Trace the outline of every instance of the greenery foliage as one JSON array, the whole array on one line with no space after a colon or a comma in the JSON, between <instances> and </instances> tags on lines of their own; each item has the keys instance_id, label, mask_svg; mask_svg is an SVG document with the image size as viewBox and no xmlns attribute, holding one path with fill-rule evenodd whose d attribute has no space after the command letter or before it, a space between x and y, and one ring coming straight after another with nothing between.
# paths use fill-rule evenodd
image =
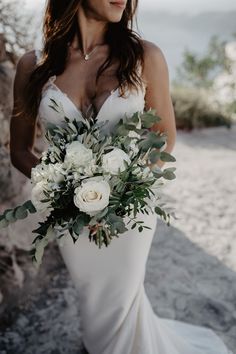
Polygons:
<instances>
[{"instance_id":1,"label":"greenery foliage","mask_svg":"<svg viewBox=\"0 0 236 354\"><path fill-rule=\"evenodd\" d=\"M215 108L208 102L207 97L205 97L202 91L194 89L179 87L175 87L172 91L172 99L175 112L176 122L177 129L190 130L197 128L209 127L220 126L224 126L230 129L231 123L230 116L225 113L219 109ZM207 92L204 93L207 95Z\"/></svg>"},{"instance_id":2,"label":"greenery foliage","mask_svg":"<svg viewBox=\"0 0 236 354\"><path fill-rule=\"evenodd\" d=\"M210 40L208 47L205 53L198 55L188 49L185 50L183 54L183 60L181 64L177 70L177 77L173 84L181 85L185 87L192 87L202 89L208 89L212 87L214 80L218 74L225 71L230 73L231 67L231 63L230 59L226 56L225 47L228 41L220 39L218 36L213 36Z\"/></svg>"},{"instance_id":3,"label":"greenery foliage","mask_svg":"<svg viewBox=\"0 0 236 354\"><path fill-rule=\"evenodd\" d=\"M96 118L86 119L82 116L78 119L71 120L65 116L62 125L48 124L46 135L49 145L48 149L42 153L39 165L32 169L31 181L34 185L33 189L37 195L36 200L32 192L33 199L14 209L5 211L0 217L0 228L7 227L10 223L27 217L29 213L45 210L49 212L45 220L39 223L39 227L32 232L38 234L33 242L34 246L31 252L32 259L38 266L41 262L45 248L52 239L63 237L67 230L75 243L86 225L89 230L89 239L101 248L102 244L108 247L113 237L118 237L127 230L127 224L132 223L131 228L137 227L139 233L148 226L138 219L138 213L146 214L155 213L165 220L169 226L171 216L175 217L174 213L161 202L156 190L163 185L163 180L173 180L175 176L175 167L166 168L163 170L155 164L160 160L166 162L175 162L175 157L163 150L168 136L162 132L149 130L153 125L162 119L156 115L154 109L144 112L136 112L130 117L125 116L118 121L111 135L101 134L101 128L109 122L97 122ZM108 168L102 159L115 151L126 158L123 168L119 158L113 159ZM92 184L86 197L80 190L96 180L101 183L105 183L109 188L98 190ZM51 99L51 108L60 113L61 107L55 100ZM98 195L103 193L107 201L100 208ZM76 156L85 153L87 163L84 165L82 160L77 160ZM75 155L71 154L68 161L68 151L76 146ZM114 173L114 164L121 165ZM90 202L86 199L93 192ZM78 197L77 193L81 193Z\"/></svg>"},{"instance_id":4,"label":"greenery foliage","mask_svg":"<svg viewBox=\"0 0 236 354\"><path fill-rule=\"evenodd\" d=\"M221 74L227 75L231 75L233 71L234 62L227 56L225 48L228 41L221 39L217 36L213 36L210 40L209 44L204 53L200 55L186 49L183 55L183 61L177 70L177 74L176 78L173 82L172 89L172 99L175 111L176 121L177 128L189 130L196 128L219 126L223 126L230 127L236 111L236 106L235 101L230 103L220 101L214 86L216 78ZM230 86L228 89L233 91L235 88ZM236 39L236 33L231 36Z\"/></svg>"}]
</instances>

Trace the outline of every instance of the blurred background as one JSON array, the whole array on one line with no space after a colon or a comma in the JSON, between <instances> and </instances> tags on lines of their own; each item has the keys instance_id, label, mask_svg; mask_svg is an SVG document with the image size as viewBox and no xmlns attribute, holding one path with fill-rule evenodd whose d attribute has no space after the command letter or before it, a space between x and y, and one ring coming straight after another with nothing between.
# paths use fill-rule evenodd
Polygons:
<instances>
[{"instance_id":1,"label":"blurred background","mask_svg":"<svg viewBox=\"0 0 236 354\"><path fill-rule=\"evenodd\" d=\"M197 0L140 0L137 29L143 38L155 42L162 50L168 63L172 98L178 131L176 145L173 153L176 157L177 179L165 188L166 196L177 212L179 219L173 221L169 228L159 220L148 262L145 283L148 295L155 310L160 316L173 318L211 327L219 334L232 351L236 354L236 226L235 222L236 190L236 41L236 0ZM9 353L25 354L34 353L80 353L80 337L79 306L75 291L55 245L49 247L42 267L38 271L33 267L28 253L33 236L31 232L37 224L36 218L18 223L0 231L0 354ZM12 90L16 64L22 54L29 50L42 48L41 27L45 0L0 0L0 204L0 212L21 203L29 198L29 181L11 166L9 155L9 124L12 106ZM35 152L40 152L40 121L36 136Z\"/></svg>"}]
</instances>

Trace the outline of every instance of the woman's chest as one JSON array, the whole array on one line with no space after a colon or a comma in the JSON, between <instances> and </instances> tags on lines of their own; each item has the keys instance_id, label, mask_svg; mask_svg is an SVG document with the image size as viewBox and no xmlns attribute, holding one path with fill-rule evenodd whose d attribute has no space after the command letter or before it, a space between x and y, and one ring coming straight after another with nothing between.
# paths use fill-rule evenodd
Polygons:
<instances>
[{"instance_id":1,"label":"woman's chest","mask_svg":"<svg viewBox=\"0 0 236 354\"><path fill-rule=\"evenodd\" d=\"M83 114L79 108L75 104L68 95L63 92L54 84L52 77L43 89L40 103L38 113L39 118L45 126L49 123L60 124L62 123L65 116L71 119L83 119ZM141 88L137 91L128 91L124 97L119 95L119 90L117 89L111 92L105 100L96 115L98 122L107 121L105 128L108 133L112 131L114 126L120 119L126 115L129 116L138 111L143 111L145 104L145 90ZM57 111L52 108L54 104L55 101L58 106Z\"/></svg>"}]
</instances>

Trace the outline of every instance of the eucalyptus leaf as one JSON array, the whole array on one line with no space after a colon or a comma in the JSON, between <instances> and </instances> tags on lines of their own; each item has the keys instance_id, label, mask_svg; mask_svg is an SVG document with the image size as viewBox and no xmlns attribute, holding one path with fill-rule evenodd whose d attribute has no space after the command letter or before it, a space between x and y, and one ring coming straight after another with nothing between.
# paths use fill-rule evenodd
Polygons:
<instances>
[{"instance_id":1,"label":"eucalyptus leaf","mask_svg":"<svg viewBox=\"0 0 236 354\"><path fill-rule=\"evenodd\" d=\"M108 208L107 207L105 208L100 212L96 215L97 219L101 219L105 217L108 212Z\"/></svg>"},{"instance_id":2,"label":"eucalyptus leaf","mask_svg":"<svg viewBox=\"0 0 236 354\"><path fill-rule=\"evenodd\" d=\"M156 206L154 210L155 210L156 214L157 214L161 216L163 215L163 211L160 207Z\"/></svg>"},{"instance_id":3,"label":"eucalyptus leaf","mask_svg":"<svg viewBox=\"0 0 236 354\"><path fill-rule=\"evenodd\" d=\"M48 243L54 239L55 239L55 231L50 227L48 230L47 234L44 237L40 238L36 238L36 241L32 243L36 244L35 245L33 252L33 261L36 266L39 267L42 261L42 260L44 253L45 248L48 244Z\"/></svg>"},{"instance_id":4,"label":"eucalyptus leaf","mask_svg":"<svg viewBox=\"0 0 236 354\"><path fill-rule=\"evenodd\" d=\"M120 222L118 222L114 223L114 226L118 233L123 233L127 231L128 231L128 230L125 225L124 221Z\"/></svg>"},{"instance_id":5,"label":"eucalyptus leaf","mask_svg":"<svg viewBox=\"0 0 236 354\"><path fill-rule=\"evenodd\" d=\"M163 151L164 152L161 152L160 158L162 161L169 162L174 162L176 161L175 157L168 153Z\"/></svg>"},{"instance_id":6,"label":"eucalyptus leaf","mask_svg":"<svg viewBox=\"0 0 236 354\"><path fill-rule=\"evenodd\" d=\"M80 213L76 218L75 221L72 226L72 229L75 234L79 236L83 230L84 226L88 225L89 221L90 221L90 217L84 213Z\"/></svg>"},{"instance_id":7,"label":"eucalyptus leaf","mask_svg":"<svg viewBox=\"0 0 236 354\"><path fill-rule=\"evenodd\" d=\"M33 204L31 200L29 200L27 201L22 205L31 213L36 213L37 211Z\"/></svg>"},{"instance_id":8,"label":"eucalyptus leaf","mask_svg":"<svg viewBox=\"0 0 236 354\"><path fill-rule=\"evenodd\" d=\"M154 115L151 113L145 113L141 116L142 122L142 126L146 128L150 128L155 124L160 121L160 118L158 116Z\"/></svg>"},{"instance_id":9,"label":"eucalyptus leaf","mask_svg":"<svg viewBox=\"0 0 236 354\"><path fill-rule=\"evenodd\" d=\"M8 227L9 223L6 219L1 219L0 222L0 229Z\"/></svg>"},{"instance_id":10,"label":"eucalyptus leaf","mask_svg":"<svg viewBox=\"0 0 236 354\"><path fill-rule=\"evenodd\" d=\"M148 157L151 163L157 163L157 162L160 158L161 153L158 151L154 150L150 152Z\"/></svg>"},{"instance_id":11,"label":"eucalyptus leaf","mask_svg":"<svg viewBox=\"0 0 236 354\"><path fill-rule=\"evenodd\" d=\"M15 209L13 209L7 212L5 212L5 217L6 221L10 222L14 222L18 219L17 218L15 215Z\"/></svg>"},{"instance_id":12,"label":"eucalyptus leaf","mask_svg":"<svg viewBox=\"0 0 236 354\"><path fill-rule=\"evenodd\" d=\"M15 217L18 219L25 219L28 215L27 209L23 206L19 206L21 207L17 207L15 213Z\"/></svg>"},{"instance_id":13,"label":"eucalyptus leaf","mask_svg":"<svg viewBox=\"0 0 236 354\"><path fill-rule=\"evenodd\" d=\"M170 171L164 171L163 173L163 177L168 180L172 180L176 178L176 174L175 176L174 172Z\"/></svg>"},{"instance_id":14,"label":"eucalyptus leaf","mask_svg":"<svg viewBox=\"0 0 236 354\"><path fill-rule=\"evenodd\" d=\"M164 172L163 170L164 174L166 171L175 172L176 171L176 167L171 167L164 169Z\"/></svg>"},{"instance_id":15,"label":"eucalyptus leaf","mask_svg":"<svg viewBox=\"0 0 236 354\"><path fill-rule=\"evenodd\" d=\"M166 140L167 139L163 136L158 136L154 131L153 133L152 131L148 133L146 138L142 141L138 143L138 145L143 151L147 151L152 148L156 148L160 149L165 144Z\"/></svg>"}]
</instances>

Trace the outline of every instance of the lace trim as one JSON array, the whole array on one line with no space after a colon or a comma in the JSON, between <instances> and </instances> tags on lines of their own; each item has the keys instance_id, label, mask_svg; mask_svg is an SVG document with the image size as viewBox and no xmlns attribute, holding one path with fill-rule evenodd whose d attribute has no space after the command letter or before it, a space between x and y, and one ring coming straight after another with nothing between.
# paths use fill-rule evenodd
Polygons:
<instances>
[{"instance_id":1,"label":"lace trim","mask_svg":"<svg viewBox=\"0 0 236 354\"><path fill-rule=\"evenodd\" d=\"M57 87L54 83L54 82L56 79L56 75L52 75L54 76L50 76L46 83L44 85L42 89L42 93L43 93L49 88L53 89L55 91L59 91ZM67 95L63 93L65 96Z\"/></svg>"}]
</instances>

